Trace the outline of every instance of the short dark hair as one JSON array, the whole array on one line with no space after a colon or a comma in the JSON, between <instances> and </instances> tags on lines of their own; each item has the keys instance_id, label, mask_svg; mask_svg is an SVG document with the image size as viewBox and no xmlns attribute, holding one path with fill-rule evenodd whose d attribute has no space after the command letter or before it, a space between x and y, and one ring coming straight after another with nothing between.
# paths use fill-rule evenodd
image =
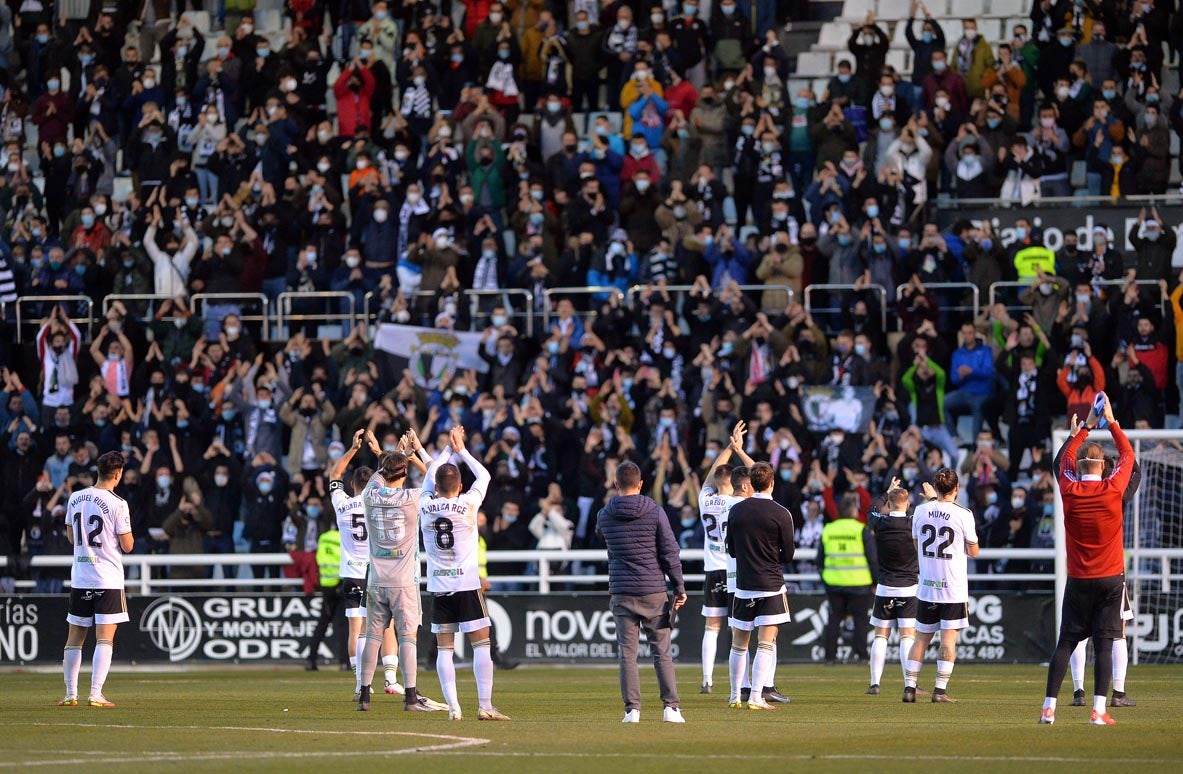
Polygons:
<instances>
[{"instance_id":1,"label":"short dark hair","mask_svg":"<svg viewBox=\"0 0 1183 774\"><path fill-rule=\"evenodd\" d=\"M939 495L943 497L947 496L955 491L959 484L958 476L955 470L947 467L943 467L938 470L934 476L934 487Z\"/></svg>"},{"instance_id":2,"label":"short dark hair","mask_svg":"<svg viewBox=\"0 0 1183 774\"><path fill-rule=\"evenodd\" d=\"M356 497L361 495L362 491L372 476L374 471L370 468L365 466L361 466L354 471L352 479L353 489L353 495Z\"/></svg>"},{"instance_id":3,"label":"short dark hair","mask_svg":"<svg viewBox=\"0 0 1183 774\"><path fill-rule=\"evenodd\" d=\"M623 461L617 468L615 477L618 490L631 489L637 486L641 483L642 479L640 468L634 463L630 461Z\"/></svg>"},{"instance_id":4,"label":"short dark hair","mask_svg":"<svg viewBox=\"0 0 1183 774\"><path fill-rule=\"evenodd\" d=\"M771 488L775 475L772 467L769 463L761 461L754 464L749 471L749 476L752 488L756 491L763 491Z\"/></svg>"},{"instance_id":5,"label":"short dark hair","mask_svg":"<svg viewBox=\"0 0 1183 774\"><path fill-rule=\"evenodd\" d=\"M738 491L742 486L742 484L750 478L750 471L748 467L744 466L736 466L731 469L730 478L733 489Z\"/></svg>"},{"instance_id":6,"label":"short dark hair","mask_svg":"<svg viewBox=\"0 0 1183 774\"><path fill-rule=\"evenodd\" d=\"M407 475L408 465L408 458L406 454L396 451L390 451L382 454L379 462L381 474L384 478L394 480L403 478Z\"/></svg>"},{"instance_id":7,"label":"short dark hair","mask_svg":"<svg viewBox=\"0 0 1183 774\"><path fill-rule=\"evenodd\" d=\"M896 487L887 491L886 498L889 507L906 510L910 497L909 492L905 489L901 487Z\"/></svg>"},{"instance_id":8,"label":"short dark hair","mask_svg":"<svg viewBox=\"0 0 1183 774\"><path fill-rule=\"evenodd\" d=\"M97 464L98 477L100 481L108 481L113 479L125 468L125 461L121 452L116 452L112 451L106 453L99 457Z\"/></svg>"},{"instance_id":9,"label":"short dark hair","mask_svg":"<svg viewBox=\"0 0 1183 774\"><path fill-rule=\"evenodd\" d=\"M720 482L725 480L729 480L733 467L727 464L721 464L716 467L714 477L715 482Z\"/></svg>"},{"instance_id":10,"label":"short dark hair","mask_svg":"<svg viewBox=\"0 0 1183 774\"><path fill-rule=\"evenodd\" d=\"M459 492L461 484L460 471L456 465L449 463L445 463L438 468L435 475L435 482L437 493L445 497L455 497Z\"/></svg>"}]
</instances>

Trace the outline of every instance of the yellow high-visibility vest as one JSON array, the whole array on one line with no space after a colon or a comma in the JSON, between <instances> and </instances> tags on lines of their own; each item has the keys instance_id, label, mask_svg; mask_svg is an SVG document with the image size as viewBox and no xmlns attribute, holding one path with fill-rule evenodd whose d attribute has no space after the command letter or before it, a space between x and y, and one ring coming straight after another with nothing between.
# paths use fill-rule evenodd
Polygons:
<instances>
[{"instance_id":1,"label":"yellow high-visibility vest","mask_svg":"<svg viewBox=\"0 0 1183 774\"><path fill-rule=\"evenodd\" d=\"M334 529L329 529L319 537L316 555L321 586L326 588L338 586L340 580L339 573L341 552L340 543L340 533Z\"/></svg>"},{"instance_id":2,"label":"yellow high-visibility vest","mask_svg":"<svg viewBox=\"0 0 1183 774\"><path fill-rule=\"evenodd\" d=\"M821 573L823 582L828 586L856 587L872 585L872 577L865 551L863 540L864 524L852 518L840 518L824 526L821 537L824 554L824 565Z\"/></svg>"}]
</instances>

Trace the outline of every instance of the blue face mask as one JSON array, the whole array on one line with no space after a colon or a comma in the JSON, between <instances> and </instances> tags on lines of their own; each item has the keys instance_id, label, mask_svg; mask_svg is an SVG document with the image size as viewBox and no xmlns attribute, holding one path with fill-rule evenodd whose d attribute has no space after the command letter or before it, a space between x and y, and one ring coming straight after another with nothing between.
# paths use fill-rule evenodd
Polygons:
<instances>
[{"instance_id":1,"label":"blue face mask","mask_svg":"<svg viewBox=\"0 0 1183 774\"><path fill-rule=\"evenodd\" d=\"M746 136L750 137L754 134L755 126L746 124L741 127L742 133Z\"/></svg>"},{"instance_id":2,"label":"blue face mask","mask_svg":"<svg viewBox=\"0 0 1183 774\"><path fill-rule=\"evenodd\" d=\"M1073 45L1073 39L1068 37L1063 37L1059 39L1060 44L1064 47L1069 47Z\"/></svg>"},{"instance_id":3,"label":"blue face mask","mask_svg":"<svg viewBox=\"0 0 1183 774\"><path fill-rule=\"evenodd\" d=\"M810 105L810 100L805 97L798 97L795 101L796 107L803 110L808 109Z\"/></svg>"},{"instance_id":4,"label":"blue face mask","mask_svg":"<svg viewBox=\"0 0 1183 774\"><path fill-rule=\"evenodd\" d=\"M581 31L586 31L589 27L589 22L581 20L576 22L576 26L577 30Z\"/></svg>"},{"instance_id":5,"label":"blue face mask","mask_svg":"<svg viewBox=\"0 0 1183 774\"><path fill-rule=\"evenodd\" d=\"M258 483L258 491L263 495L267 495L271 493L273 489L273 483L265 481Z\"/></svg>"},{"instance_id":6,"label":"blue face mask","mask_svg":"<svg viewBox=\"0 0 1183 774\"><path fill-rule=\"evenodd\" d=\"M1105 89L1101 91L1103 95L1106 100L1113 100L1116 96L1116 91L1113 89Z\"/></svg>"},{"instance_id":7,"label":"blue face mask","mask_svg":"<svg viewBox=\"0 0 1183 774\"><path fill-rule=\"evenodd\" d=\"M837 241L839 245L843 246L847 246L851 244L851 237L846 234L839 234L837 237Z\"/></svg>"},{"instance_id":8,"label":"blue face mask","mask_svg":"<svg viewBox=\"0 0 1183 774\"><path fill-rule=\"evenodd\" d=\"M94 56L90 54L80 54L79 57L80 63L86 66L90 65L94 60Z\"/></svg>"},{"instance_id":9,"label":"blue face mask","mask_svg":"<svg viewBox=\"0 0 1183 774\"><path fill-rule=\"evenodd\" d=\"M894 125L893 120L885 117L880 119L879 124L880 129L884 131L891 131Z\"/></svg>"},{"instance_id":10,"label":"blue face mask","mask_svg":"<svg viewBox=\"0 0 1183 774\"><path fill-rule=\"evenodd\" d=\"M625 391L629 391L633 386L635 382L633 378L623 378L622 381L622 386Z\"/></svg>"},{"instance_id":11,"label":"blue face mask","mask_svg":"<svg viewBox=\"0 0 1183 774\"><path fill-rule=\"evenodd\" d=\"M53 154L55 158L60 158L64 157L66 148L63 146L55 146L53 149Z\"/></svg>"},{"instance_id":12,"label":"blue face mask","mask_svg":"<svg viewBox=\"0 0 1183 774\"><path fill-rule=\"evenodd\" d=\"M1001 123L1001 119L996 119L990 118L992 119L987 119L987 124L989 128L993 129L997 129Z\"/></svg>"},{"instance_id":13,"label":"blue face mask","mask_svg":"<svg viewBox=\"0 0 1183 774\"><path fill-rule=\"evenodd\" d=\"M792 470L780 470L779 475L780 479L785 482L789 482L792 478Z\"/></svg>"},{"instance_id":14,"label":"blue face mask","mask_svg":"<svg viewBox=\"0 0 1183 774\"><path fill-rule=\"evenodd\" d=\"M38 34L35 38L37 42L42 45L47 44L49 37L47 34Z\"/></svg>"},{"instance_id":15,"label":"blue face mask","mask_svg":"<svg viewBox=\"0 0 1183 774\"><path fill-rule=\"evenodd\" d=\"M874 244L872 247L874 253L880 255L885 254L887 249L885 244Z\"/></svg>"},{"instance_id":16,"label":"blue face mask","mask_svg":"<svg viewBox=\"0 0 1183 774\"><path fill-rule=\"evenodd\" d=\"M270 52L270 48L257 48L256 53L257 57L265 59L269 56Z\"/></svg>"},{"instance_id":17,"label":"blue face mask","mask_svg":"<svg viewBox=\"0 0 1183 774\"><path fill-rule=\"evenodd\" d=\"M933 41L934 37L933 33L928 31L923 31L921 37L922 41L925 43L930 43Z\"/></svg>"},{"instance_id":18,"label":"blue face mask","mask_svg":"<svg viewBox=\"0 0 1183 774\"><path fill-rule=\"evenodd\" d=\"M697 11L697 7L687 4L682 5L683 14L686 16L694 16Z\"/></svg>"},{"instance_id":19,"label":"blue face mask","mask_svg":"<svg viewBox=\"0 0 1183 774\"><path fill-rule=\"evenodd\" d=\"M996 491L992 491L987 494L986 499L987 503L991 505L996 504L998 499L998 495Z\"/></svg>"},{"instance_id":20,"label":"blue face mask","mask_svg":"<svg viewBox=\"0 0 1183 774\"><path fill-rule=\"evenodd\" d=\"M1044 503L1042 509L1043 515L1046 517L1052 515L1054 511L1054 505L1051 503Z\"/></svg>"},{"instance_id":21,"label":"blue face mask","mask_svg":"<svg viewBox=\"0 0 1183 774\"><path fill-rule=\"evenodd\" d=\"M231 421L235 418L236 412L232 409L228 409L221 412L222 419L227 422Z\"/></svg>"},{"instance_id":22,"label":"blue face mask","mask_svg":"<svg viewBox=\"0 0 1183 774\"><path fill-rule=\"evenodd\" d=\"M1024 240L1027 236L1027 231L1025 227L1016 227L1014 230L1016 239L1020 241Z\"/></svg>"},{"instance_id":23,"label":"blue face mask","mask_svg":"<svg viewBox=\"0 0 1183 774\"><path fill-rule=\"evenodd\" d=\"M866 213L868 218L875 218L879 216L879 207L876 205L872 205L867 208Z\"/></svg>"},{"instance_id":24,"label":"blue face mask","mask_svg":"<svg viewBox=\"0 0 1183 774\"><path fill-rule=\"evenodd\" d=\"M94 215L90 214L82 214L81 217L81 222L83 226L88 228L94 225L95 220Z\"/></svg>"},{"instance_id":25,"label":"blue face mask","mask_svg":"<svg viewBox=\"0 0 1183 774\"><path fill-rule=\"evenodd\" d=\"M309 505L305 507L308 517L315 519L321 515L321 507L316 505Z\"/></svg>"},{"instance_id":26,"label":"blue face mask","mask_svg":"<svg viewBox=\"0 0 1183 774\"><path fill-rule=\"evenodd\" d=\"M898 239L898 245L901 250L905 251L910 249L911 245L911 239L907 237L902 237Z\"/></svg>"},{"instance_id":27,"label":"blue face mask","mask_svg":"<svg viewBox=\"0 0 1183 774\"><path fill-rule=\"evenodd\" d=\"M985 238L981 240L980 245L982 249L987 251L991 249L993 245L992 239Z\"/></svg>"},{"instance_id":28,"label":"blue face mask","mask_svg":"<svg viewBox=\"0 0 1183 774\"><path fill-rule=\"evenodd\" d=\"M554 355L558 354L560 348L558 342L552 341L547 343L547 350L549 354Z\"/></svg>"},{"instance_id":29,"label":"blue face mask","mask_svg":"<svg viewBox=\"0 0 1183 774\"><path fill-rule=\"evenodd\" d=\"M917 131L920 136L927 138L929 135L929 131L927 127L920 127Z\"/></svg>"},{"instance_id":30,"label":"blue face mask","mask_svg":"<svg viewBox=\"0 0 1183 774\"><path fill-rule=\"evenodd\" d=\"M272 401L269 399L259 399L257 406L262 410L269 410L272 406Z\"/></svg>"},{"instance_id":31,"label":"blue face mask","mask_svg":"<svg viewBox=\"0 0 1183 774\"><path fill-rule=\"evenodd\" d=\"M860 357L865 357L867 353L865 345L861 344L855 344L854 349L855 354Z\"/></svg>"},{"instance_id":32,"label":"blue face mask","mask_svg":"<svg viewBox=\"0 0 1183 774\"><path fill-rule=\"evenodd\" d=\"M1155 104L1159 102L1160 98L1158 93L1148 93L1145 97L1147 104Z\"/></svg>"},{"instance_id":33,"label":"blue face mask","mask_svg":"<svg viewBox=\"0 0 1183 774\"><path fill-rule=\"evenodd\" d=\"M839 73L837 77L840 83L847 83L852 79L850 74Z\"/></svg>"},{"instance_id":34,"label":"blue face mask","mask_svg":"<svg viewBox=\"0 0 1183 774\"><path fill-rule=\"evenodd\" d=\"M506 49L504 50L498 49L498 57L504 61L510 59L510 51Z\"/></svg>"},{"instance_id":35,"label":"blue face mask","mask_svg":"<svg viewBox=\"0 0 1183 774\"><path fill-rule=\"evenodd\" d=\"M86 275L87 267L85 264L76 264L74 268L76 274L81 277Z\"/></svg>"}]
</instances>

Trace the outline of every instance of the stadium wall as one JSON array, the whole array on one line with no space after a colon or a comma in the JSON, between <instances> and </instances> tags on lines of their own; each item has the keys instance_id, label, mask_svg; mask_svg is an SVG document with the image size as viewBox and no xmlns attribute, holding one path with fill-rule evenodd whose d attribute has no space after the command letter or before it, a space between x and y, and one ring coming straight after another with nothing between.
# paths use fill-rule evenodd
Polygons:
<instances>
[{"instance_id":1,"label":"stadium wall","mask_svg":"<svg viewBox=\"0 0 1183 774\"><path fill-rule=\"evenodd\" d=\"M295 595L187 595L132 596L128 601L131 622L120 627L117 659L138 662L257 663L301 660L320 613L320 599ZM512 657L525 662L616 662L615 622L608 610L606 594L519 594L489 598L489 610L497 629L498 646ZM1002 663L1037 663L1046 660L1054 645L1053 595L999 592L972 596L969 606L970 628L962 633L957 660ZM66 629L66 596L28 595L0 598L0 666L60 662ZM792 596L794 622L781 628L779 659L783 662L823 661L823 633L829 610L823 595L799 594ZM673 643L675 657L682 663L698 663L704 623L695 598L677 619ZM421 653L427 654L429 633L421 629ZM330 645L325 644L320 655L331 659ZM336 642L332 630L325 642Z\"/></svg>"}]
</instances>

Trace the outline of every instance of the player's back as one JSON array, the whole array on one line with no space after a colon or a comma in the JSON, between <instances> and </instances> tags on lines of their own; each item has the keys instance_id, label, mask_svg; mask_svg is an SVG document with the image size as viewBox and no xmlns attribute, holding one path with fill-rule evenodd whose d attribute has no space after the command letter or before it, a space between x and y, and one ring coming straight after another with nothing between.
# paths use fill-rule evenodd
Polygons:
<instances>
[{"instance_id":1,"label":"player's back","mask_svg":"<svg viewBox=\"0 0 1183 774\"><path fill-rule=\"evenodd\" d=\"M124 570L119 535L131 532L130 515L126 501L108 490L90 487L74 493L69 499L67 507L67 521L71 526L74 538L73 545L74 560L72 574L72 587L88 589L124 589Z\"/></svg>"},{"instance_id":2,"label":"player's back","mask_svg":"<svg viewBox=\"0 0 1183 774\"><path fill-rule=\"evenodd\" d=\"M869 524L874 531L879 569L879 585L897 588L914 588L918 582L919 568L915 541L912 535L912 517L903 513L894 512L886 514L873 514Z\"/></svg>"},{"instance_id":3,"label":"player's back","mask_svg":"<svg viewBox=\"0 0 1183 774\"><path fill-rule=\"evenodd\" d=\"M419 581L418 530L418 519L421 490L387 486L380 474L375 474L363 490L362 500L367 530L370 584L380 587L402 587L417 586Z\"/></svg>"},{"instance_id":4,"label":"player's back","mask_svg":"<svg viewBox=\"0 0 1183 774\"><path fill-rule=\"evenodd\" d=\"M931 501L917 507L913 515L912 536L918 543L919 585L917 595L922 601L955 603L968 601L968 569L966 543L978 543L973 513L954 502Z\"/></svg>"},{"instance_id":5,"label":"player's back","mask_svg":"<svg viewBox=\"0 0 1183 774\"><path fill-rule=\"evenodd\" d=\"M1062 476L1059 482L1064 511L1068 575L1079 578L1109 577L1124 572L1124 488L1114 476L1101 480L1088 480L1072 479Z\"/></svg>"},{"instance_id":6,"label":"player's back","mask_svg":"<svg viewBox=\"0 0 1183 774\"><path fill-rule=\"evenodd\" d=\"M427 591L435 593L448 593L479 589L477 515L483 496L470 490L452 498L439 497L425 492L420 499L419 519L427 561Z\"/></svg>"},{"instance_id":7,"label":"player's back","mask_svg":"<svg viewBox=\"0 0 1183 774\"><path fill-rule=\"evenodd\" d=\"M705 535L704 558L704 572L725 571L728 567L728 557L725 546L726 524L731 506L740 499L718 493L713 487L703 487L698 498L699 512Z\"/></svg>"},{"instance_id":8,"label":"player's back","mask_svg":"<svg viewBox=\"0 0 1183 774\"><path fill-rule=\"evenodd\" d=\"M361 496L350 497L345 492L343 482L336 480L330 482L330 500L333 506L340 538L341 558L339 575L343 578L364 579L369 561L369 545L364 503Z\"/></svg>"}]
</instances>

